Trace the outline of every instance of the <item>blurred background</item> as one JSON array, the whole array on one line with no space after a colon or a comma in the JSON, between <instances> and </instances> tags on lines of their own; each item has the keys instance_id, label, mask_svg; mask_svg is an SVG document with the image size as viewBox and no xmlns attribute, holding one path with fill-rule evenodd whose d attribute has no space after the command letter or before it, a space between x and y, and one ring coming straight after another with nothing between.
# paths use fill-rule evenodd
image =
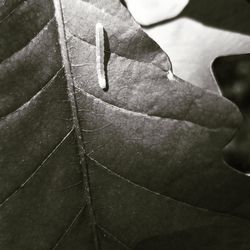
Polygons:
<instances>
[{"instance_id":1,"label":"blurred background","mask_svg":"<svg viewBox=\"0 0 250 250\"><path fill-rule=\"evenodd\" d=\"M229 164L237 169L246 173L250 173L250 54L245 54L247 55L243 55L220 57L213 62L212 68L216 78L218 84L221 89L223 96L229 99L237 105L242 113L244 117L244 121L232 141L225 147L224 152L224 158Z\"/></svg>"}]
</instances>

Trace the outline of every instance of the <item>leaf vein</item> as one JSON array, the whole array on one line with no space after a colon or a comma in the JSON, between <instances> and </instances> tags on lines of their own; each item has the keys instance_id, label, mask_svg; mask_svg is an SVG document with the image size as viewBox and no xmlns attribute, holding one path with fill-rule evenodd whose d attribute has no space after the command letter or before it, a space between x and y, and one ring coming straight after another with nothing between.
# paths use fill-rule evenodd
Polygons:
<instances>
[{"instance_id":1,"label":"leaf vein","mask_svg":"<svg viewBox=\"0 0 250 250\"><path fill-rule=\"evenodd\" d=\"M33 101L44 92L48 89L49 86L53 83L56 78L60 73L63 69L63 67L61 67L50 79L48 82L46 82L44 86L34 95L30 99L20 106L15 110L8 114L1 117L0 118L0 124L3 120L7 119L14 114L18 112L19 112L24 109L29 105L31 101Z\"/></svg>"},{"instance_id":2,"label":"leaf vein","mask_svg":"<svg viewBox=\"0 0 250 250\"><path fill-rule=\"evenodd\" d=\"M45 31L46 29L50 24L50 23L54 21L55 17L52 17L39 31L35 34L34 35L22 48L17 51L16 51L6 58L1 61L0 64L1 65L4 61L8 60L12 57L17 53L20 51L21 51L27 47L30 43L34 42L34 41L38 36L41 32Z\"/></svg>"},{"instance_id":3,"label":"leaf vein","mask_svg":"<svg viewBox=\"0 0 250 250\"><path fill-rule=\"evenodd\" d=\"M98 250L100 249L98 239L96 224L96 220L92 205L91 193L90 192L89 179L88 166L86 162L85 155L85 151L82 134L81 132L79 119L78 117L77 104L75 92L75 85L74 81L72 77L72 72L69 61L69 58L66 41L66 33L63 13L62 10L62 5L61 0L53 0L55 7L55 14L58 26L59 37L59 41L61 46L62 59L65 66L67 81L68 95L69 95L72 113L73 122L77 139L78 150L80 159L80 163L83 176L83 182L85 185L85 198L87 205L89 215L94 238L95 249Z\"/></svg>"},{"instance_id":4,"label":"leaf vein","mask_svg":"<svg viewBox=\"0 0 250 250\"><path fill-rule=\"evenodd\" d=\"M54 148L39 165L25 181L19 186L7 197L0 203L0 208L6 204L9 200L26 186L30 181L39 171L52 156L59 148L71 134L74 130L74 128L72 128L60 141Z\"/></svg>"},{"instance_id":5,"label":"leaf vein","mask_svg":"<svg viewBox=\"0 0 250 250\"><path fill-rule=\"evenodd\" d=\"M24 4L25 0L23 0L19 3L18 4L15 8L10 11L10 13L9 13L4 17L0 20L0 24L7 20L18 8Z\"/></svg>"},{"instance_id":6,"label":"leaf vein","mask_svg":"<svg viewBox=\"0 0 250 250\"><path fill-rule=\"evenodd\" d=\"M81 207L81 208L74 217L72 221L68 227L67 227L65 231L57 241L58 242L56 242L54 247L51 248L54 250L55 250L66 237L70 232L74 225L79 219L86 207L86 205L85 203L83 207Z\"/></svg>"},{"instance_id":7,"label":"leaf vein","mask_svg":"<svg viewBox=\"0 0 250 250\"><path fill-rule=\"evenodd\" d=\"M119 239L115 236L109 231L99 224L97 224L97 227L104 233L108 235L116 242L121 245L125 248L129 250L132 250L132 248L131 248L126 244Z\"/></svg>"},{"instance_id":8,"label":"leaf vein","mask_svg":"<svg viewBox=\"0 0 250 250\"><path fill-rule=\"evenodd\" d=\"M128 60L132 60L131 61L147 65L150 65L159 69L164 72L167 72L171 70L165 70L162 68L158 66L154 63L143 61L137 60L133 58L130 58L123 56L120 54L116 52L108 50L104 50L106 53L113 54L119 57L124 58ZM76 34L75 34L68 28L65 29L74 37L82 42L86 43L91 46L94 46L95 48L95 44L93 44L86 40Z\"/></svg>"},{"instance_id":9,"label":"leaf vein","mask_svg":"<svg viewBox=\"0 0 250 250\"><path fill-rule=\"evenodd\" d=\"M159 119L174 120L176 121L189 123L193 124L202 128L208 129L214 131L218 130L219 129L230 129L226 127L217 127L213 128L211 127L207 127L196 122L189 120L182 119L178 118L170 117L158 116L152 115L142 112L130 110L122 107L117 106L101 99L95 96L76 86L74 87L77 89L88 96L93 98L98 101L110 106L115 109L128 113L129 113L132 115L138 115L150 118L151 119Z\"/></svg>"},{"instance_id":10,"label":"leaf vein","mask_svg":"<svg viewBox=\"0 0 250 250\"><path fill-rule=\"evenodd\" d=\"M88 158L95 163L96 163L97 166L105 170L110 174L117 177L122 180L129 184L138 188L145 191L162 198L176 202L188 207L199 210L203 212L210 213L214 213L218 216L229 217L231 217L247 221L250 221L250 219L249 219L245 217L233 214L227 212L223 212L215 210L205 208L190 204L190 203L176 199L172 197L160 193L152 190L146 187L140 185L130 180L123 176L122 176L109 168L105 166L101 163L88 155L89 156L85 156Z\"/></svg>"}]
</instances>

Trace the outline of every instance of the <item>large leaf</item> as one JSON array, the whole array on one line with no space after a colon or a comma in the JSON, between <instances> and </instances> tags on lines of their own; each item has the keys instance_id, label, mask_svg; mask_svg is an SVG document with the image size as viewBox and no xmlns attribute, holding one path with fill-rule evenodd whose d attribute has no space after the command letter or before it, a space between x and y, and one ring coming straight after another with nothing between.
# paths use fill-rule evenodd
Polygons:
<instances>
[{"instance_id":1,"label":"large leaf","mask_svg":"<svg viewBox=\"0 0 250 250\"><path fill-rule=\"evenodd\" d=\"M154 236L163 235L167 238L185 231L191 233L200 228L214 239L213 244L223 249L248 249L250 226L249 219L250 195L249 191L250 183L246 176L233 170L222 161L221 150L231 138L241 119L239 112L233 104L222 97L183 81L171 74L171 65L167 56L141 29L133 20L120 2L112 0L99 1L65 0L31 0L27 1L10 1L1 8L0 37L1 116L0 127L0 194L1 198L0 213L0 249L131 249L141 242ZM105 93L98 85L95 61L95 26L96 22L102 22L106 31L106 60L105 64L109 89ZM203 241L198 237L193 244L201 245ZM224 237L213 237L220 233Z\"/></svg>"},{"instance_id":2,"label":"large leaf","mask_svg":"<svg viewBox=\"0 0 250 250\"><path fill-rule=\"evenodd\" d=\"M173 19L152 27L144 29L168 54L173 64L174 73L186 80L191 82L196 85L220 93L218 86L211 71L211 66L214 60L219 56L234 55L249 53L250 49L250 30L249 26L250 6L246 0L220 0L216 1L202 0L191 0L185 9L177 17ZM151 15L143 17L146 20L151 20ZM165 17L168 18L168 11L166 8ZM137 12L142 12L138 8ZM172 1L177 3L179 1Z\"/></svg>"}]
</instances>

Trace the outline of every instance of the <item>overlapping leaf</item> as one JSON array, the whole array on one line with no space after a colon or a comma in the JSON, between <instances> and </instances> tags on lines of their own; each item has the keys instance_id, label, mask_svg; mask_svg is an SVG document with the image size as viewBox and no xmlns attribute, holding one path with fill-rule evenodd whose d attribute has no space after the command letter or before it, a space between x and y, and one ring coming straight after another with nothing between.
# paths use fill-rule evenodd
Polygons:
<instances>
[{"instance_id":1,"label":"overlapping leaf","mask_svg":"<svg viewBox=\"0 0 250 250\"><path fill-rule=\"evenodd\" d=\"M181 231L192 232L194 228L201 228L212 235L223 232L224 237L214 237L214 243L226 249L247 249L249 230L249 178L233 170L221 160L221 150L231 138L241 118L236 107L221 96L208 92L171 75L171 64L166 54L142 31L119 1L109 0L102 1L62 0L62 9L59 1L33 0L2 6L1 37L0 63L1 90L1 127L0 162L1 166L0 249L132 249L140 242L157 235L174 235ZM95 26L96 22L102 22L106 32L106 69L109 88L106 92L99 88L96 74L95 55ZM226 238L232 238L233 242L227 242ZM203 242L197 239L198 245Z\"/></svg>"},{"instance_id":2,"label":"overlapping leaf","mask_svg":"<svg viewBox=\"0 0 250 250\"><path fill-rule=\"evenodd\" d=\"M185 7L188 4L189 0L179 0L175 1L171 0L139 0L135 1L131 0L125 0L127 6L136 21L142 25L151 25L167 19L173 18L179 14Z\"/></svg>"},{"instance_id":3,"label":"overlapping leaf","mask_svg":"<svg viewBox=\"0 0 250 250\"><path fill-rule=\"evenodd\" d=\"M196 85L216 92L220 92L213 75L211 71L211 65L216 57L220 56L244 54L250 52L250 30L249 26L250 4L245 0L233 1L235 0L221 0L212 2L207 0L191 0L186 7L178 16L173 19L152 27L143 29L168 53L174 66L174 72L179 76L186 80L191 82ZM168 20L168 10L165 6L165 16ZM149 14L148 17L144 16L145 20L152 20ZM139 7L136 11L140 13ZM172 1L177 3L179 1Z\"/></svg>"}]
</instances>

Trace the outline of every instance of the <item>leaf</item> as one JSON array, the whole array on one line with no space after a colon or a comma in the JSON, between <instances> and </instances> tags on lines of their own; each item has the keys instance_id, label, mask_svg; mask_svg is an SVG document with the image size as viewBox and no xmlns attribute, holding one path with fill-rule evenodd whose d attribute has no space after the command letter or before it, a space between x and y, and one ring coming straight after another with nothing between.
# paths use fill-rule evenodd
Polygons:
<instances>
[{"instance_id":1,"label":"leaf","mask_svg":"<svg viewBox=\"0 0 250 250\"><path fill-rule=\"evenodd\" d=\"M212 2L207 0L191 0L185 9L177 17L173 19L152 27L144 28L144 31L158 43L169 56L173 64L173 69L176 74L187 81L191 82L197 86L208 89L215 92L220 93L218 86L211 71L211 66L213 62L217 57L222 56L249 53L250 49L250 30L249 26L250 6L246 0L241 0L237 1L231 0L228 1L222 0ZM152 18L148 16L149 21ZM166 11L166 18L168 18L167 13ZM140 12L140 8L136 11Z\"/></svg>"},{"instance_id":2,"label":"leaf","mask_svg":"<svg viewBox=\"0 0 250 250\"><path fill-rule=\"evenodd\" d=\"M200 227L214 235L223 233L223 238L214 237L214 244L222 245L224 249L247 249L249 230L249 181L248 177L232 169L222 161L221 149L231 138L241 119L238 109L227 99L183 81L171 73L171 64L166 54L142 31L119 1L109 0L102 1L62 0L30 0L11 5L4 5L0 10L2 14L0 45L1 108L0 133L0 198L0 249L132 249L141 242L156 235L170 235ZM106 71L109 88L105 93L98 85L95 61L95 25L99 21L105 28ZM228 238L233 239L229 246Z\"/></svg>"},{"instance_id":3,"label":"leaf","mask_svg":"<svg viewBox=\"0 0 250 250\"><path fill-rule=\"evenodd\" d=\"M185 7L188 4L189 0L180 0L176 1L166 0L139 0L135 1L131 0L125 0L128 8L135 19L136 21L142 25L151 25L158 22L163 21L163 20L173 18L179 14Z\"/></svg>"}]
</instances>

